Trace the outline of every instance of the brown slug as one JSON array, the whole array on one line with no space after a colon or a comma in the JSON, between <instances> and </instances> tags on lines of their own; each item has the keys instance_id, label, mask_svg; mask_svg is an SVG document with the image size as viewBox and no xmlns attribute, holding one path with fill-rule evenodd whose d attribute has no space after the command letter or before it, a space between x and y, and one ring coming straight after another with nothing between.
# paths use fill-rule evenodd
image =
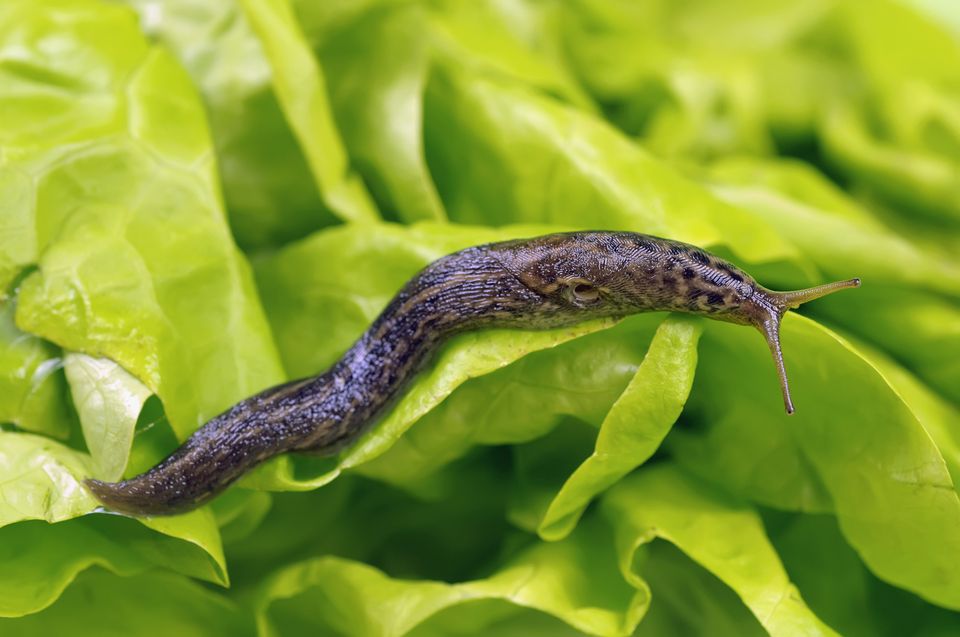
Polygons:
<instances>
[{"instance_id":1,"label":"brown slug","mask_svg":"<svg viewBox=\"0 0 960 637\"><path fill-rule=\"evenodd\" d=\"M441 258L418 273L398 293L359 340L326 373L268 389L242 401L205 424L164 461L139 476L116 483L86 480L87 487L110 509L136 515L159 515L183 512L204 504L256 465L284 452L334 453L355 439L391 402L443 341L455 333L487 327L539 329L571 325L595 317L620 317L649 310L685 312L756 327L766 338L778 371L786 412L794 412L779 342L780 320L787 310L840 289L859 286L859 278L792 292L771 292L735 266L692 245L641 234L622 232L573 232L471 247Z\"/></svg>"}]
</instances>

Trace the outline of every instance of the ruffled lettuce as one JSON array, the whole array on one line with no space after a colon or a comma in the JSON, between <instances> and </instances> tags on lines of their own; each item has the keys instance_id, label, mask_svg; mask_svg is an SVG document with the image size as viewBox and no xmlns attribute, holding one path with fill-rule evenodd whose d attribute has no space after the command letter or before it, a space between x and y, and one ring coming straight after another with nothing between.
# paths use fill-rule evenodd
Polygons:
<instances>
[{"instance_id":1,"label":"ruffled lettuce","mask_svg":"<svg viewBox=\"0 0 960 637\"><path fill-rule=\"evenodd\" d=\"M185 2L8 2L0 10L0 285L0 633L29 635L89 628L90 632L283 635L322 631L361 635L952 634L960 607L957 395L960 273L956 265L956 20L890 0L867 7L844 1L724 4L579 0L571 3L303 2L245 0L204 9ZM493 330L464 335L448 343L405 395L355 446L334 458L279 457L204 509L183 516L138 520L105 514L82 485L83 478L129 476L150 467L205 420L261 387L324 370L349 346L412 273L445 253L478 243L580 228L612 228L655 233L701 244L735 260L769 286L792 287L860 275L865 287L810 305L810 318L787 316L782 339L799 412L786 418L766 345L754 329L653 313L552 331ZM228 589L201 588L193 579L234 586Z\"/></svg>"}]
</instances>

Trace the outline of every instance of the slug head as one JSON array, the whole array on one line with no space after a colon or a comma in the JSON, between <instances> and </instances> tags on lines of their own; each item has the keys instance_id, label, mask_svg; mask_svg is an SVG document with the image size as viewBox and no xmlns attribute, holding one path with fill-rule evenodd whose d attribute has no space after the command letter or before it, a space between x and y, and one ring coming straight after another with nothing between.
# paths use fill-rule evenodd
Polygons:
<instances>
[{"instance_id":1,"label":"slug head","mask_svg":"<svg viewBox=\"0 0 960 637\"><path fill-rule=\"evenodd\" d=\"M732 264L693 245L632 233L587 232L550 235L531 242L505 243L496 252L498 261L528 288L549 301L549 311L581 320L591 316L622 316L645 311L674 311L692 313L718 320L754 326L764 335L776 364L787 414L794 411L782 354L779 334L782 317L790 309L838 290L860 286L860 279L841 281L801 290L786 292L771 291L758 284L752 277Z\"/></svg>"},{"instance_id":2,"label":"slug head","mask_svg":"<svg viewBox=\"0 0 960 637\"><path fill-rule=\"evenodd\" d=\"M861 283L859 277L800 290L787 292L772 291L757 285L753 295L739 306L737 314L729 318L735 322L745 322L753 325L764 335L776 365L781 387L786 412L791 415L794 411L787 375L783 360L780 339L780 325L783 315L790 309L794 309L807 302L843 289L859 287Z\"/></svg>"}]
</instances>

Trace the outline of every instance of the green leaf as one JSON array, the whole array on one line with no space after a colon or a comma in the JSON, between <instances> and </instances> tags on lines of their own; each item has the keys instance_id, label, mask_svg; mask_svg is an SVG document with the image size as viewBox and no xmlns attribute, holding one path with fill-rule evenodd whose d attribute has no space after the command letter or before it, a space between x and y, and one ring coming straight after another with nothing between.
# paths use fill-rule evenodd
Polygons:
<instances>
[{"instance_id":1,"label":"green leaf","mask_svg":"<svg viewBox=\"0 0 960 637\"><path fill-rule=\"evenodd\" d=\"M948 82L960 79L960 40L937 23L905 3L889 0L881 0L869 9L854 2L840 3L844 19L850 31L848 36L855 47L855 53L868 78L878 82L892 82L912 78L923 81ZM904 50L889 48L886 44L894 36L906 46Z\"/></svg>"},{"instance_id":2,"label":"green leaf","mask_svg":"<svg viewBox=\"0 0 960 637\"><path fill-rule=\"evenodd\" d=\"M70 420L67 410L64 385L62 375L57 372L60 362L57 349L44 341L18 330L13 321L14 307L12 303L0 301L0 422L11 423L24 430L64 439L68 435Z\"/></svg>"},{"instance_id":3,"label":"green leaf","mask_svg":"<svg viewBox=\"0 0 960 637\"><path fill-rule=\"evenodd\" d=\"M603 499L603 511L615 527L621 570L626 578L633 582L642 582L634 567L637 549L657 537L669 541L733 589L771 635L836 635L809 610L788 578L778 557L766 536L759 516L749 507L689 477L668 464L645 469L613 488Z\"/></svg>"},{"instance_id":4,"label":"green leaf","mask_svg":"<svg viewBox=\"0 0 960 637\"><path fill-rule=\"evenodd\" d=\"M960 422L960 411L951 403L939 396L906 369L901 366L882 351L844 335L864 358L869 361L901 397L933 440L942 456L955 486L960 485L960 432L953 423Z\"/></svg>"},{"instance_id":5,"label":"green leaf","mask_svg":"<svg viewBox=\"0 0 960 637\"><path fill-rule=\"evenodd\" d=\"M622 135L596 119L522 87L485 77L473 77L454 64L437 67L427 86L426 107L431 116L425 129L427 159L451 219L465 223L553 223L565 226L632 230L678 239L705 246L723 246L750 263L779 262L793 273L807 273L807 265L797 251L771 227L724 203L652 157ZM521 184L510 188L489 188L490 183Z\"/></svg>"},{"instance_id":6,"label":"green leaf","mask_svg":"<svg viewBox=\"0 0 960 637\"><path fill-rule=\"evenodd\" d=\"M331 105L354 166L365 179L384 212L409 222L423 219L444 220L446 215L427 168L423 148L423 93L430 57L430 21L425 7L416 4L379 3L348 22L343 21L315 41L314 46L328 82ZM298 7L308 33L322 30L326 16L317 16L318 6Z\"/></svg>"},{"instance_id":7,"label":"green leaf","mask_svg":"<svg viewBox=\"0 0 960 637\"><path fill-rule=\"evenodd\" d=\"M697 359L696 347L702 328L701 323L675 316L664 321L655 334L645 357L630 383L612 407L601 425L594 452L570 476L553 499L539 524L538 533L545 539L557 539L569 534L591 500L651 457L679 415L692 385Z\"/></svg>"},{"instance_id":8,"label":"green leaf","mask_svg":"<svg viewBox=\"0 0 960 637\"><path fill-rule=\"evenodd\" d=\"M955 402L960 402L960 358L956 355L960 350L960 306L956 302L923 290L907 289L897 286L868 285L844 299L825 299L815 306L815 316L824 318L874 343L911 369L931 387Z\"/></svg>"},{"instance_id":9,"label":"green leaf","mask_svg":"<svg viewBox=\"0 0 960 637\"><path fill-rule=\"evenodd\" d=\"M78 574L94 566L100 566L122 575L141 573L151 569L165 569L224 585L228 583L218 537L211 539L201 537L203 532L216 534L216 527L198 519L204 516L191 514L190 518L165 526L166 536L153 532L138 522L111 515L93 515L54 524L22 522L0 528L0 549L3 553L5 568L0 578L0 616L13 617L37 612L55 602Z\"/></svg>"},{"instance_id":10,"label":"green leaf","mask_svg":"<svg viewBox=\"0 0 960 637\"><path fill-rule=\"evenodd\" d=\"M506 77L558 97L587 113L597 113L597 107L580 85L566 62L566 53L557 38L563 19L562 8L545 4L516 2L512 3L464 3L457 0L440 0L432 4L431 23L440 57L473 67L473 71Z\"/></svg>"},{"instance_id":11,"label":"green leaf","mask_svg":"<svg viewBox=\"0 0 960 637\"><path fill-rule=\"evenodd\" d=\"M28 160L36 148L58 148L116 128L117 104L124 83L144 56L147 48L130 14L118 7L103 10L89 3L79 3L71 8L67 3L50 2L41 11L27 3L5 3L0 10L0 54L6 62L0 70L5 88L0 98L6 124L0 134L0 145L3 149L0 196L4 211L0 236L0 289L5 297L10 285L24 268L34 263L62 219L62 213L44 217L45 200L35 196L36 174ZM75 23L65 28L61 55L40 57L37 45L46 33L57 30L59 19L68 17ZM115 37L95 39L82 43L68 33L85 20L99 20L99 29L112 32Z\"/></svg>"},{"instance_id":12,"label":"green leaf","mask_svg":"<svg viewBox=\"0 0 960 637\"><path fill-rule=\"evenodd\" d=\"M639 3L616 0L583 0L563 4L563 43L569 62L594 97L603 104L606 118L625 131L642 139L644 145L660 156L672 157L682 164L737 153L757 155L803 151L823 105L822 96L849 90L850 78L838 54L818 42L834 8L834 0L769 3L750 0L724 3L721 7L711 2L677 3L654 1Z\"/></svg>"},{"instance_id":13,"label":"green leaf","mask_svg":"<svg viewBox=\"0 0 960 637\"><path fill-rule=\"evenodd\" d=\"M37 269L20 286L16 318L19 328L71 350L116 361L161 398L173 427L181 438L234 401L282 379L267 324L262 316L247 265L232 243L221 207L203 109L187 76L163 49L147 46L129 9L90 2L43 4L17 3L6 8L0 41L33 55L26 71L15 73L15 92L5 93L0 102L12 125L2 137L5 163L32 178ZM51 29L69 55L40 56L38 50Z\"/></svg>"},{"instance_id":14,"label":"green leaf","mask_svg":"<svg viewBox=\"0 0 960 637\"><path fill-rule=\"evenodd\" d=\"M92 462L88 455L69 448L48 438L27 434L0 432L0 527L22 520L38 519L55 522L72 518L92 511L98 504L79 481L92 473Z\"/></svg>"},{"instance_id":15,"label":"green leaf","mask_svg":"<svg viewBox=\"0 0 960 637\"><path fill-rule=\"evenodd\" d=\"M347 155L331 114L322 70L310 51L287 0L239 0L247 17L259 37L272 69L274 88L279 102L309 164L318 188L329 209L342 218L351 221L370 221L380 217L362 181L350 171Z\"/></svg>"},{"instance_id":16,"label":"green leaf","mask_svg":"<svg viewBox=\"0 0 960 637\"><path fill-rule=\"evenodd\" d=\"M883 0L867 7L854 2L841 3L839 15L845 27L846 44L861 70L866 90L859 100L841 101L829 110L821 126L826 151L836 164L861 185L909 213L916 212L955 223L960 216L960 192L954 179L960 159L960 111L956 97L956 84L960 76L960 40L944 26L942 18L934 20L902 2ZM895 33L899 46L891 48L887 45Z\"/></svg>"},{"instance_id":17,"label":"green leaf","mask_svg":"<svg viewBox=\"0 0 960 637\"><path fill-rule=\"evenodd\" d=\"M755 333L718 323L709 325L703 342L702 365L691 399L711 419L706 436L716 451L708 457L701 453L689 459L689 467L700 465L699 474L724 484L740 484L741 490L774 507L835 511L845 536L876 576L948 608L957 607L960 581L954 565L960 564L952 555L960 551L960 501L943 458L914 409L856 349L822 326L793 314L784 320L782 336L786 366L791 379L797 410L793 417L784 416L767 347ZM803 496L816 490L825 492L818 505L803 507ZM756 435L775 443L780 455L762 452L766 447L751 441ZM730 395L750 391L750 397L731 402ZM783 493L795 493L790 507ZM796 484L806 482L803 492ZM928 548L938 546L935 555Z\"/></svg>"},{"instance_id":18,"label":"green leaf","mask_svg":"<svg viewBox=\"0 0 960 637\"><path fill-rule=\"evenodd\" d=\"M793 162L731 158L710 166L709 177L719 195L779 227L798 243L829 279L861 276L866 283L856 294L836 295L810 306L811 311L879 344L916 370L924 379L948 397L960 398L960 363L953 352L960 351L960 312L955 303L933 292L956 293L960 288L960 270L950 252L928 241L922 229L913 224L888 227L850 197L842 193L817 172ZM781 288L802 285L802 281L777 281Z\"/></svg>"},{"instance_id":19,"label":"green leaf","mask_svg":"<svg viewBox=\"0 0 960 637\"><path fill-rule=\"evenodd\" d=\"M720 163L709 173L714 182L712 189L719 197L759 220L772 225L791 240L830 280L860 276L867 283L899 284L954 294L960 293L960 267L949 255L928 250L893 231L860 209L849 199L838 199L821 179L808 172L801 179L793 180L780 163L749 160L732 160ZM796 181L791 192L783 193L783 181ZM756 183L764 180L778 180L777 188Z\"/></svg>"},{"instance_id":20,"label":"green leaf","mask_svg":"<svg viewBox=\"0 0 960 637\"><path fill-rule=\"evenodd\" d=\"M215 518L209 508L201 508L179 516L167 517L141 518L137 520L142 525L166 536L182 540L181 544L158 541L156 534L145 534L141 549L156 557L156 562L177 572L214 581L225 586L229 585L229 579L219 531Z\"/></svg>"},{"instance_id":21,"label":"green leaf","mask_svg":"<svg viewBox=\"0 0 960 637\"><path fill-rule=\"evenodd\" d=\"M95 565L126 575L145 570L149 564L135 550L113 541L84 522L80 520L47 526L36 522L25 522L0 528L0 547L5 567L0 578L0 617L16 617L36 612L54 603L79 573ZM0 621L0 626L7 622Z\"/></svg>"},{"instance_id":22,"label":"green leaf","mask_svg":"<svg viewBox=\"0 0 960 637\"><path fill-rule=\"evenodd\" d=\"M428 5L387 1L364 3L348 8L296 2L297 13L323 67L329 88L331 105L353 163L368 184L387 215L394 215L405 221L446 219L446 214L428 170L423 149L424 86L432 60L439 52L492 72L508 75L561 95L585 109L593 109L590 102L569 75L552 37L558 12L534 5L447 2Z\"/></svg>"},{"instance_id":23,"label":"green leaf","mask_svg":"<svg viewBox=\"0 0 960 637\"><path fill-rule=\"evenodd\" d=\"M879 581L867 570L854 550L845 541L834 518L827 516L766 516L765 521L772 540L793 579L815 611L843 634L851 637L896 636L906 634L932 637L952 634L958 625L957 613L930 606L917 597Z\"/></svg>"},{"instance_id":24,"label":"green leaf","mask_svg":"<svg viewBox=\"0 0 960 637\"><path fill-rule=\"evenodd\" d=\"M462 604L465 615L456 622L474 632L482 630L491 619L498 619L502 612L471 612L471 606L482 600L500 600L553 615L579 630L594 635L630 635L642 616L648 600L646 590L635 591L620 578L603 528L593 524L562 542L537 545L523 552L489 578L456 584L428 581L408 581L393 579L366 565L333 557L325 557L291 566L271 577L260 590L257 614L261 634L269 635L329 630L348 635L403 635L442 610ZM443 619L446 624L454 621L448 613Z\"/></svg>"},{"instance_id":25,"label":"green leaf","mask_svg":"<svg viewBox=\"0 0 960 637\"><path fill-rule=\"evenodd\" d=\"M656 541L638 549L635 561L640 574L652 590L650 607L634 637L691 634L709 634L713 636L743 637L748 635L765 636L769 634L732 590L716 577L689 558L672 544Z\"/></svg>"},{"instance_id":26,"label":"green leaf","mask_svg":"<svg viewBox=\"0 0 960 637\"><path fill-rule=\"evenodd\" d=\"M92 461L90 457L46 438L32 435L0 432L0 527L27 520L44 520L48 522L60 522L85 515L100 505L81 484L81 480L91 474ZM198 559L199 551L178 549L179 553L169 552L159 563L187 570L193 574L226 583L226 568L216 524L209 510L204 509L173 518L143 518L139 523L168 536L180 539L201 549L200 567L194 566ZM140 534L146 536L144 543L158 544L155 534Z\"/></svg>"},{"instance_id":27,"label":"green leaf","mask_svg":"<svg viewBox=\"0 0 960 637\"><path fill-rule=\"evenodd\" d=\"M871 576L850 546L846 544L834 518L827 515L788 515L778 516L770 514L764 519L769 535L788 571L810 605L819 615L836 627L844 635L877 635L889 632L884 630L883 609L870 605ZM823 578L820 572L830 572L830 577Z\"/></svg>"},{"instance_id":28,"label":"green leaf","mask_svg":"<svg viewBox=\"0 0 960 637\"><path fill-rule=\"evenodd\" d=\"M130 577L119 577L97 569L92 569L79 576L77 580L53 606L42 613L16 619L0 619L0 629L6 634L24 637L58 634L73 634L80 630L94 631L98 634L148 637L160 634L174 634L186 637L200 637L210 635L252 636L254 632L253 621L237 603L181 576L161 573L145 573Z\"/></svg>"},{"instance_id":29,"label":"green leaf","mask_svg":"<svg viewBox=\"0 0 960 637\"><path fill-rule=\"evenodd\" d=\"M64 368L95 470L93 475L102 480L118 480L122 475L127 463L137 421L144 403L151 394L150 390L113 361L93 358L82 354L70 353L64 357Z\"/></svg>"},{"instance_id":30,"label":"green leaf","mask_svg":"<svg viewBox=\"0 0 960 637\"><path fill-rule=\"evenodd\" d=\"M142 29L168 46L188 72L202 95L206 108L217 156L220 179L231 228L239 244L247 250L279 245L337 221L320 196L309 166L274 94L271 68L258 38L238 3L231 1L198 5L190 0L173 0L163 3L163 11L158 11L153 0L127 0L139 12Z\"/></svg>"},{"instance_id":31,"label":"green leaf","mask_svg":"<svg viewBox=\"0 0 960 637\"><path fill-rule=\"evenodd\" d=\"M383 455L356 469L359 473L424 494L445 493L451 488L440 468L467 453L473 445L497 445L527 443L548 434L558 422L571 417L599 428L611 406L622 393L644 358L648 345L664 315L657 313L629 317L611 328L583 336L553 348L531 353L499 370L465 383L421 419Z\"/></svg>"},{"instance_id":32,"label":"green leaf","mask_svg":"<svg viewBox=\"0 0 960 637\"><path fill-rule=\"evenodd\" d=\"M896 206L911 209L955 222L960 216L960 195L953 177L957 169L956 158L942 156L927 149L903 148L890 140L873 136L865 121L869 117L852 105L843 104L835 107L824 120L822 125L825 148L834 162L842 166L856 179ZM954 130L944 131L945 125L935 120L929 127L955 144L960 131L960 125L953 124ZM956 112L947 117L954 119L960 115Z\"/></svg>"}]
</instances>

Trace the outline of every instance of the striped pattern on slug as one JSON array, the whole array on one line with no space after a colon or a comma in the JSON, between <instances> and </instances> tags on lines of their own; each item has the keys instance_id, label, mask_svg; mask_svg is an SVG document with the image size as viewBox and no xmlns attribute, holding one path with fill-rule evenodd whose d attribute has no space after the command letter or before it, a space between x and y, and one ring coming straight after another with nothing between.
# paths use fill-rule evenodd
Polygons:
<instances>
[{"instance_id":1,"label":"striped pattern on slug","mask_svg":"<svg viewBox=\"0 0 960 637\"><path fill-rule=\"evenodd\" d=\"M324 374L271 388L244 400L205 424L164 461L137 477L112 484L91 479L85 483L99 500L112 510L137 515L163 515L187 511L209 501L253 467L278 454L293 452L332 454L351 442L383 413L442 342L457 332L493 327L540 329L567 326L597 317L620 317L645 311L678 311L756 327L764 334L776 363L787 413L793 409L778 340L781 317L789 309L839 289L859 286L858 278L794 292L775 292L765 289L739 268L695 246L652 236L625 232L574 232L472 247L439 259L425 268L403 287L359 340Z\"/></svg>"}]
</instances>

